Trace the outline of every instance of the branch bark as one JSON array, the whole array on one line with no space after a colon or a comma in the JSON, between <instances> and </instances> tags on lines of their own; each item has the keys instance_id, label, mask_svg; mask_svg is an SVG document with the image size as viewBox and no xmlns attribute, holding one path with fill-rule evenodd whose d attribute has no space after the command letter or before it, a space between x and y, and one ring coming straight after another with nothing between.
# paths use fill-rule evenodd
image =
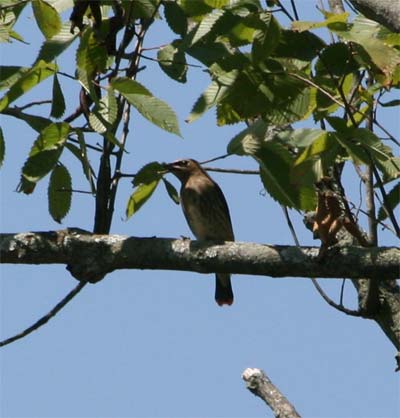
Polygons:
<instances>
[{"instance_id":1,"label":"branch bark","mask_svg":"<svg viewBox=\"0 0 400 418\"><path fill-rule=\"evenodd\" d=\"M394 32L400 32L400 2L392 0L349 0L354 7L368 18L380 23L388 28Z\"/></svg>"},{"instance_id":2,"label":"branch bark","mask_svg":"<svg viewBox=\"0 0 400 418\"><path fill-rule=\"evenodd\" d=\"M340 247L331 249L321 263L318 257L319 247L302 247L233 242L219 243L204 241L192 241L188 239L153 238L141 238L116 235L98 235L80 230L68 229L48 232L31 232L15 234L0 234L0 255L1 263L23 264L66 264L71 273L79 280L96 282L112 271L119 269L157 269L193 271L203 273L215 272L257 275L264 275L274 277L314 277L335 278L342 277L355 278L364 277L374 279L386 278L393 279L399 276L400 249L393 247L370 248L352 247Z\"/></svg>"},{"instance_id":3,"label":"branch bark","mask_svg":"<svg viewBox=\"0 0 400 418\"><path fill-rule=\"evenodd\" d=\"M270 380L262 370L255 368L248 368L243 372L242 377L245 382L248 389L255 395L261 398L270 407L277 418L300 418L300 416L293 406L274 384Z\"/></svg>"},{"instance_id":4,"label":"branch bark","mask_svg":"<svg viewBox=\"0 0 400 418\"><path fill-rule=\"evenodd\" d=\"M116 235L97 235L78 229L68 229L56 231L0 234L0 262L16 264L66 264L68 269L74 277L81 281L98 282L108 273L118 269L155 269L192 271L202 273L221 272L276 277L333 278L350 277L361 295L370 279L380 283L380 309L369 319L374 319L399 351L400 349L400 291L395 279L399 277L400 249L395 247L366 248L353 246L343 246L330 249L322 260L318 259L319 247L280 246L263 244L234 242L218 243L207 241L192 241L188 239L156 238L141 238Z\"/></svg>"}]
</instances>

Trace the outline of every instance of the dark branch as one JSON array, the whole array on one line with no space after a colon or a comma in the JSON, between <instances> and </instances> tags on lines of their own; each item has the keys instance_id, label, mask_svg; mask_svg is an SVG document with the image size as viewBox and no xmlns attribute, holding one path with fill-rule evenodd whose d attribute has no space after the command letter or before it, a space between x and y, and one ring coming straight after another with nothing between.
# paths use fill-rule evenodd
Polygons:
<instances>
[{"instance_id":1,"label":"dark branch","mask_svg":"<svg viewBox=\"0 0 400 418\"><path fill-rule=\"evenodd\" d=\"M46 314L38 320L33 324L21 332L15 335L0 342L0 347L7 345L25 337L47 323L53 317L68 303L80 292L87 283L85 282L81 282L73 289L56 305Z\"/></svg>"}]
</instances>

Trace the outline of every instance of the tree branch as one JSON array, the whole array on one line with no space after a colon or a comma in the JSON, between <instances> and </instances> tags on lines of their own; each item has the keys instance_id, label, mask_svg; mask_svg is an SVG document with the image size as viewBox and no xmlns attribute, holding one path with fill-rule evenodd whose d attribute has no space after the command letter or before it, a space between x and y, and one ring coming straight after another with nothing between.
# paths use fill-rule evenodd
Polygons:
<instances>
[{"instance_id":1,"label":"tree branch","mask_svg":"<svg viewBox=\"0 0 400 418\"><path fill-rule=\"evenodd\" d=\"M274 384L270 380L262 370L255 368L248 368L243 372L242 377L245 382L248 389L255 395L261 398L272 410L276 418L300 418L300 416L293 406Z\"/></svg>"},{"instance_id":2,"label":"tree branch","mask_svg":"<svg viewBox=\"0 0 400 418\"><path fill-rule=\"evenodd\" d=\"M68 229L59 231L43 232L31 232L15 234L0 234L0 253L1 263L24 264L67 264L73 276L80 280L95 282L103 278L105 274L118 269L154 269L192 271L203 273L215 272L257 275L264 275L274 277L320 277L329 278L346 277L355 279L362 277L377 279L382 277L393 279L399 276L400 249L393 247L370 248L352 247L337 247L328 251L322 262L318 257L319 247L302 247L233 242L219 243L208 241L192 241L188 239L152 238L141 238L116 235L96 235L80 230Z\"/></svg>"},{"instance_id":3,"label":"tree branch","mask_svg":"<svg viewBox=\"0 0 400 418\"><path fill-rule=\"evenodd\" d=\"M386 26L391 30L395 32L400 32L400 2L391 0L349 0L352 5L361 13L365 15L368 18L376 21Z\"/></svg>"}]
</instances>

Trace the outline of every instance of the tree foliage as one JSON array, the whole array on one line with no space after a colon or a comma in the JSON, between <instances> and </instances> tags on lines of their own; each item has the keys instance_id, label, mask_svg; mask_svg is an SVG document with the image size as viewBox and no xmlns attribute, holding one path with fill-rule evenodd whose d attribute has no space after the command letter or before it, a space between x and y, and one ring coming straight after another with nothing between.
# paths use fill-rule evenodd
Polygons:
<instances>
[{"instance_id":1,"label":"tree foliage","mask_svg":"<svg viewBox=\"0 0 400 418\"><path fill-rule=\"evenodd\" d=\"M314 184L330 174L335 163L374 166L385 185L399 177L400 162L389 145L373 131L377 103L393 107L397 101L385 101L385 95L400 86L400 38L383 26L362 16L350 18L349 13L336 14L321 10L321 20L313 22L293 20L289 26L282 25L276 8L262 6L259 0L200 0L196 1L178 0L102 1L98 2L45 0L19 2L9 0L1 8L1 41L23 41L13 28L23 9L31 5L36 23L45 38L33 65L25 67L6 65L1 66L0 85L5 92L0 101L1 113L23 120L39 133L21 171L20 192L32 193L37 182L49 174L50 215L59 222L68 211L53 211L60 194L54 190L54 182L62 171L65 180L70 177L67 166L61 162L64 148L79 159L92 192L96 192L94 171L87 156L90 133L103 136L103 169L115 151L121 162L126 140L119 131L125 114L132 108L161 129L180 136L180 130L175 113L168 104L154 96L148 88L135 80L142 57L141 49L144 37L155 21L163 18L176 37L170 44L158 47L157 60L164 74L180 83L186 83L189 57L198 61L209 72L210 84L193 105L187 121L194 121L215 106L218 126L246 122L248 127L233 138L226 149L228 154L249 155L259 163L261 180L268 193L281 204L299 210L312 210L316 207L317 195ZM67 108L63 94L63 69L57 66L56 59L74 44L76 48L76 82L82 86L78 111L61 121ZM17 100L22 101L28 92L48 77L53 77L51 112L48 118L23 111L13 103ZM163 175L154 172L155 179L137 185L128 203L127 216L132 215L151 195ZM398 204L398 185L394 185L379 212L380 220ZM111 187L112 172L108 172L101 196L104 205L113 200L116 190ZM290 124L311 118L322 127L313 130L293 129ZM70 8L70 21L62 21L61 14ZM73 125L76 120L84 120L83 126ZM130 45L135 45L133 52L126 53Z\"/></svg>"}]
</instances>

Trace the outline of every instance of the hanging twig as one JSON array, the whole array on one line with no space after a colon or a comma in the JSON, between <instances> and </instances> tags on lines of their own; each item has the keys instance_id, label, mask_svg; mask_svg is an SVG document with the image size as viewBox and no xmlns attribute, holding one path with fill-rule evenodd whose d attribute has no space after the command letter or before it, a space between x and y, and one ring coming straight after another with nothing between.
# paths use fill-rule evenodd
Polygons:
<instances>
[{"instance_id":1,"label":"hanging twig","mask_svg":"<svg viewBox=\"0 0 400 418\"><path fill-rule=\"evenodd\" d=\"M47 323L51 319L68 303L80 292L87 283L88 282L81 282L73 289L56 305L45 315L42 317L32 325L21 332L15 335L0 342L0 347L7 345L25 337Z\"/></svg>"}]
</instances>

